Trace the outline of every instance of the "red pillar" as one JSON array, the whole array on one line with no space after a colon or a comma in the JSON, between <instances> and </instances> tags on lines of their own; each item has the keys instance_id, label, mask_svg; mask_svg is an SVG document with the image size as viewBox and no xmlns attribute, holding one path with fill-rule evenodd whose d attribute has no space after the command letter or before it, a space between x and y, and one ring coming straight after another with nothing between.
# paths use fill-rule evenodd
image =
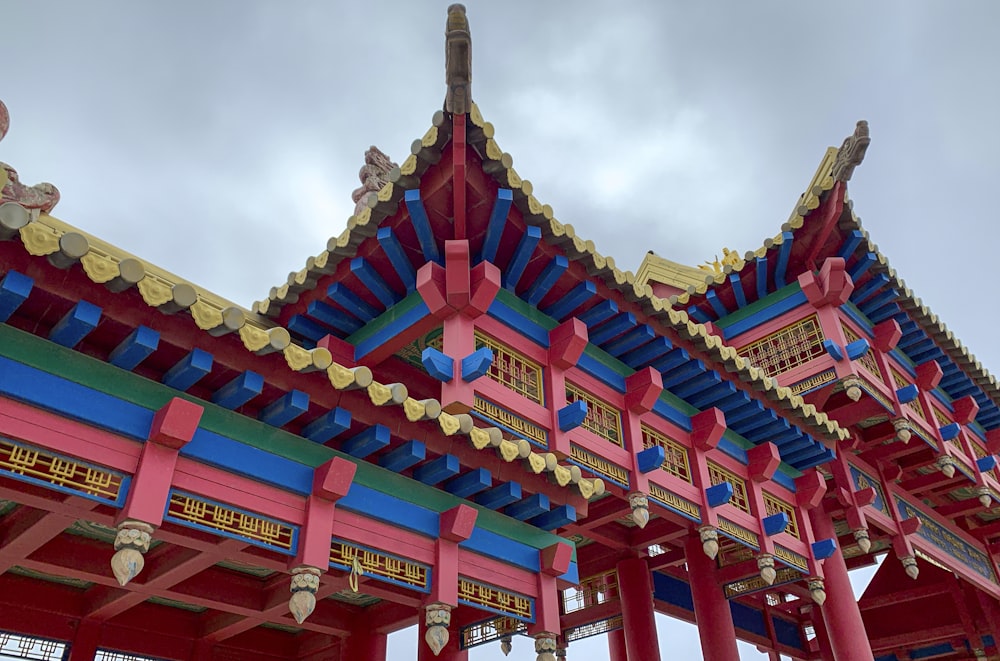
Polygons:
<instances>
[{"instance_id":1,"label":"red pillar","mask_svg":"<svg viewBox=\"0 0 1000 661\"><path fill-rule=\"evenodd\" d=\"M833 654L837 661L874 661L873 655L858 605L855 599L844 560L841 552L836 552L825 560L823 566L825 581L826 601L820 609L825 624ZM810 511L810 516L814 533L817 539L837 539L832 519L827 513L818 508Z\"/></svg>"},{"instance_id":2,"label":"red pillar","mask_svg":"<svg viewBox=\"0 0 1000 661\"><path fill-rule=\"evenodd\" d=\"M340 657L341 661L385 661L387 652L387 635L363 630L355 629L351 634L342 640Z\"/></svg>"},{"instance_id":3,"label":"red pillar","mask_svg":"<svg viewBox=\"0 0 1000 661\"><path fill-rule=\"evenodd\" d=\"M685 551L696 622L702 649L704 661L740 661L731 609L722 589L716 581L716 563L704 554L702 542L698 536L689 536L685 544Z\"/></svg>"},{"instance_id":4,"label":"red pillar","mask_svg":"<svg viewBox=\"0 0 1000 661\"><path fill-rule=\"evenodd\" d=\"M622 610L625 641L629 660L660 661L658 642L653 607L651 573L643 558L629 558L619 562L617 566L618 580L618 588Z\"/></svg>"},{"instance_id":5,"label":"red pillar","mask_svg":"<svg viewBox=\"0 0 1000 661\"><path fill-rule=\"evenodd\" d=\"M95 658L100 641L101 633L101 623L93 620L84 619L80 621L72 641L69 654L68 661L91 661Z\"/></svg>"},{"instance_id":6,"label":"red pillar","mask_svg":"<svg viewBox=\"0 0 1000 661\"><path fill-rule=\"evenodd\" d=\"M823 619L823 615L818 607L814 605L812 615L812 622L816 635L816 639L819 649L821 661L836 661L831 646L829 636Z\"/></svg>"},{"instance_id":7,"label":"red pillar","mask_svg":"<svg viewBox=\"0 0 1000 661\"><path fill-rule=\"evenodd\" d=\"M628 661L626 646L624 629L616 629L608 632L609 661Z\"/></svg>"}]
</instances>

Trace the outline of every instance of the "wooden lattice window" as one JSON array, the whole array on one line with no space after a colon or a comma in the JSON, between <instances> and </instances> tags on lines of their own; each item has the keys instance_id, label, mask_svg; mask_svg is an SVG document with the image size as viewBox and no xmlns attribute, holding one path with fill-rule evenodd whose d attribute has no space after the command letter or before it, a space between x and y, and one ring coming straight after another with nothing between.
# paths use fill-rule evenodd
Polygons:
<instances>
[{"instance_id":1,"label":"wooden lattice window","mask_svg":"<svg viewBox=\"0 0 1000 661\"><path fill-rule=\"evenodd\" d=\"M711 485L713 486L727 482L732 486L733 491L733 495L730 501L731 505L749 514L750 510L749 502L746 489L745 481L734 473L713 462L708 461L707 466Z\"/></svg>"},{"instance_id":2,"label":"wooden lattice window","mask_svg":"<svg viewBox=\"0 0 1000 661\"><path fill-rule=\"evenodd\" d=\"M693 482L690 471L688 451L685 447L648 427L645 425L641 425L643 448L647 449L658 445L664 449L664 460L661 467L664 470L689 483Z\"/></svg>"},{"instance_id":3,"label":"wooden lattice window","mask_svg":"<svg viewBox=\"0 0 1000 661\"><path fill-rule=\"evenodd\" d=\"M587 404L587 414L582 426L586 429L623 448L621 414L620 410L567 382L566 387L566 398L568 403L583 401Z\"/></svg>"},{"instance_id":4,"label":"wooden lattice window","mask_svg":"<svg viewBox=\"0 0 1000 661\"><path fill-rule=\"evenodd\" d=\"M881 381L882 374L879 368L877 361L872 353L872 349L869 349L858 361L863 367L874 375L878 376ZM849 327L844 324L843 329L846 341L849 344L861 338Z\"/></svg>"},{"instance_id":5,"label":"wooden lattice window","mask_svg":"<svg viewBox=\"0 0 1000 661\"><path fill-rule=\"evenodd\" d=\"M800 535L794 508L789 504L782 500L766 492L762 492L765 511L765 515L769 516L780 513L784 513L788 518L789 522L785 532L800 540Z\"/></svg>"},{"instance_id":6,"label":"wooden lattice window","mask_svg":"<svg viewBox=\"0 0 1000 661\"><path fill-rule=\"evenodd\" d=\"M739 355L770 377L776 376L821 356L825 353L823 342L825 338L816 315L807 318L789 325L738 350Z\"/></svg>"},{"instance_id":7,"label":"wooden lattice window","mask_svg":"<svg viewBox=\"0 0 1000 661\"><path fill-rule=\"evenodd\" d=\"M539 404L544 405L542 387L542 367L518 352L483 334L476 332L475 337L476 349L487 347L493 352L494 359L487 376L501 385Z\"/></svg>"}]
</instances>

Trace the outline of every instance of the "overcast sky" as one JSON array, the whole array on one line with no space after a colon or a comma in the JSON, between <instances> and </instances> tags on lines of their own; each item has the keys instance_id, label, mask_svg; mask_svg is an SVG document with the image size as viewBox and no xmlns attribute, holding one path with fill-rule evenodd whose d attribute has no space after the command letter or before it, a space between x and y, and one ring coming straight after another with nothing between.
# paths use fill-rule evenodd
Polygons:
<instances>
[{"instance_id":1,"label":"overcast sky","mask_svg":"<svg viewBox=\"0 0 1000 661\"><path fill-rule=\"evenodd\" d=\"M998 315L988 278L997 253L997 220L992 199L1000 173L997 113L1000 5L990 2L932 3L907 0L880 2L536 2L466 2L473 35L473 96L521 175L535 183L535 195L621 266L634 271L648 248L678 262L700 264L729 247L743 254L778 232L828 146L838 146L859 119L869 119L873 144L848 189L864 225L905 281L989 368L1000 369L993 329ZM53 182L63 194L55 216L247 307L344 229L364 150L373 143L401 162L444 100L443 32L447 2L172 2L168 3L5 1L0 12L0 42L5 55L0 94L11 113L11 130L0 146L0 159L16 167L25 183ZM677 652L680 639L693 646L691 632L660 634L671 658L697 658L698 652ZM602 658L578 646L571 658ZM526 639L515 654L530 659Z\"/></svg>"}]
</instances>

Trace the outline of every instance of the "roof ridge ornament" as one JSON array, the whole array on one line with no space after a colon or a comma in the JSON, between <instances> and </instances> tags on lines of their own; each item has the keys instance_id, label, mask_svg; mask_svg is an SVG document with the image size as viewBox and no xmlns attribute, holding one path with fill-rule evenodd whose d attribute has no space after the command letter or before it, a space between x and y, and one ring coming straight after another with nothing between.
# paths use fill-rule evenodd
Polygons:
<instances>
[{"instance_id":1,"label":"roof ridge ornament","mask_svg":"<svg viewBox=\"0 0 1000 661\"><path fill-rule=\"evenodd\" d=\"M464 5L456 3L449 6L446 27L446 83L448 88L444 106L445 111L454 114L465 114L472 109L471 86L471 35Z\"/></svg>"},{"instance_id":2,"label":"roof ridge ornament","mask_svg":"<svg viewBox=\"0 0 1000 661\"><path fill-rule=\"evenodd\" d=\"M60 199L59 191L55 186L49 183L41 183L34 186L26 186L20 182L16 170L5 162L0 162L0 208L9 203L14 203L30 211L34 209L48 214L53 209ZM4 103L0 100L0 141L5 136L9 128L9 113Z\"/></svg>"},{"instance_id":3,"label":"roof ridge ornament","mask_svg":"<svg viewBox=\"0 0 1000 661\"><path fill-rule=\"evenodd\" d=\"M832 175L835 181L847 182L851 179L854 169L862 163L867 149L871 141L867 120L859 120L853 134L845 139L837 154L832 170Z\"/></svg>"},{"instance_id":4,"label":"roof ridge ornament","mask_svg":"<svg viewBox=\"0 0 1000 661\"><path fill-rule=\"evenodd\" d=\"M359 171L359 179L362 185L352 192L352 199L355 203L354 215L358 214L366 208L370 208L369 198L376 196L381 189L389 182L389 173L398 166L389 156L373 145L364 154L364 164Z\"/></svg>"}]
</instances>

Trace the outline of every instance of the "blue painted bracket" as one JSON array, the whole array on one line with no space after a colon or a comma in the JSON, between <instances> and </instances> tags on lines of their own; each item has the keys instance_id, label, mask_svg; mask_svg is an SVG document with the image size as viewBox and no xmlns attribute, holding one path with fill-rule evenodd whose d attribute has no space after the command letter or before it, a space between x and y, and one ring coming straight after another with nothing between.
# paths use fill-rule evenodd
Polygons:
<instances>
[{"instance_id":1,"label":"blue painted bracket","mask_svg":"<svg viewBox=\"0 0 1000 661\"><path fill-rule=\"evenodd\" d=\"M568 431L581 425L587 416L588 411L586 401L579 400L569 404L558 411L558 423L561 431Z\"/></svg>"},{"instance_id":2,"label":"blue painted bracket","mask_svg":"<svg viewBox=\"0 0 1000 661\"><path fill-rule=\"evenodd\" d=\"M261 393L264 383L264 377L252 371L245 371L213 394L212 401L218 405L231 410L240 407Z\"/></svg>"},{"instance_id":3,"label":"blue painted bracket","mask_svg":"<svg viewBox=\"0 0 1000 661\"><path fill-rule=\"evenodd\" d=\"M844 354L839 345L830 339L824 339L822 345L827 353L836 361L843 361Z\"/></svg>"},{"instance_id":4,"label":"blue painted bracket","mask_svg":"<svg viewBox=\"0 0 1000 661\"><path fill-rule=\"evenodd\" d=\"M580 313L577 317L590 329L606 321L619 313L619 307L614 301L605 299L599 302L595 305L587 310ZM593 293L596 294L596 287L593 287ZM552 307L547 310L551 311Z\"/></svg>"},{"instance_id":5,"label":"blue painted bracket","mask_svg":"<svg viewBox=\"0 0 1000 661\"><path fill-rule=\"evenodd\" d=\"M327 298L345 309L350 314L365 322L373 320L380 313L377 308L367 303L345 285L339 282L331 285L327 290ZM339 311L325 306L321 310L325 315L334 314L344 316ZM314 315L310 309L309 314L326 323L330 323L323 316Z\"/></svg>"},{"instance_id":6,"label":"blue painted bracket","mask_svg":"<svg viewBox=\"0 0 1000 661\"><path fill-rule=\"evenodd\" d=\"M345 334L350 334L361 328L365 322L372 320L377 314L377 310L369 316L364 314L359 308L357 313L350 313L339 310L321 301L310 301L306 307L306 315L317 322ZM342 300L336 301L347 309L348 304ZM359 319L352 318L352 314ZM371 308L365 304L366 308Z\"/></svg>"},{"instance_id":7,"label":"blue painted bracket","mask_svg":"<svg viewBox=\"0 0 1000 661\"><path fill-rule=\"evenodd\" d=\"M385 281L372 264L366 259L362 257L351 259L350 269L378 300L387 309L393 306L399 298L396 293Z\"/></svg>"},{"instance_id":8,"label":"blue painted bracket","mask_svg":"<svg viewBox=\"0 0 1000 661\"><path fill-rule=\"evenodd\" d=\"M848 343L845 348L847 356L851 360L857 360L864 356L869 351L870 347L868 340L863 338Z\"/></svg>"},{"instance_id":9,"label":"blue painted bracket","mask_svg":"<svg viewBox=\"0 0 1000 661\"><path fill-rule=\"evenodd\" d=\"M987 456L977 459L976 464L981 472L985 472L991 470L997 466L996 455L987 455Z\"/></svg>"},{"instance_id":10,"label":"blue painted bracket","mask_svg":"<svg viewBox=\"0 0 1000 661\"><path fill-rule=\"evenodd\" d=\"M172 388L182 391L186 391L211 371L214 359L211 353L195 348L163 375L162 383Z\"/></svg>"},{"instance_id":11,"label":"blue painted bracket","mask_svg":"<svg viewBox=\"0 0 1000 661\"><path fill-rule=\"evenodd\" d=\"M463 498L468 498L489 488L492 486L492 476L489 470L482 468L477 468L457 477L450 479L444 486L445 490L454 495Z\"/></svg>"},{"instance_id":12,"label":"blue painted bracket","mask_svg":"<svg viewBox=\"0 0 1000 661\"><path fill-rule=\"evenodd\" d=\"M637 462L639 471L645 474L653 471L661 467L665 460L665 451L663 447L659 445L652 445L654 446L641 451L637 455Z\"/></svg>"},{"instance_id":13,"label":"blue painted bracket","mask_svg":"<svg viewBox=\"0 0 1000 661\"><path fill-rule=\"evenodd\" d=\"M389 445L391 438L390 428L377 424L368 428L344 442L341 447L342 451L356 458L364 458L373 453Z\"/></svg>"},{"instance_id":14,"label":"blue painted bracket","mask_svg":"<svg viewBox=\"0 0 1000 661\"><path fill-rule=\"evenodd\" d=\"M771 536L784 532L787 528L790 522L787 514L783 512L779 512L772 515L765 517L762 521L765 534Z\"/></svg>"},{"instance_id":15,"label":"blue painted bracket","mask_svg":"<svg viewBox=\"0 0 1000 661\"><path fill-rule=\"evenodd\" d=\"M548 497L544 494L535 494L517 503L512 504L506 507L505 514L519 520L524 521L549 511L551 507Z\"/></svg>"},{"instance_id":16,"label":"blue painted bracket","mask_svg":"<svg viewBox=\"0 0 1000 661\"><path fill-rule=\"evenodd\" d=\"M712 317L710 316L697 306L689 306L686 311L691 318L700 323L704 324L713 321Z\"/></svg>"},{"instance_id":17,"label":"blue painted bracket","mask_svg":"<svg viewBox=\"0 0 1000 661\"><path fill-rule=\"evenodd\" d=\"M724 482L710 487L705 490L707 503L711 507L717 507L729 502L733 496L733 486L728 482Z\"/></svg>"},{"instance_id":18,"label":"blue painted bracket","mask_svg":"<svg viewBox=\"0 0 1000 661\"><path fill-rule=\"evenodd\" d=\"M481 258L485 261L494 262L506 222L507 216L513 200L512 190L500 188L497 192L497 196L487 225L487 229L484 239Z\"/></svg>"},{"instance_id":19,"label":"blue painted bracket","mask_svg":"<svg viewBox=\"0 0 1000 661\"><path fill-rule=\"evenodd\" d=\"M101 308L88 302L81 300L56 323L51 330L48 337L51 341L68 348L72 348L98 326L102 312Z\"/></svg>"},{"instance_id":20,"label":"blue painted bracket","mask_svg":"<svg viewBox=\"0 0 1000 661\"><path fill-rule=\"evenodd\" d=\"M122 369L131 371L146 358L157 348L160 337L159 333L145 326L139 326L114 349L109 355L108 362Z\"/></svg>"},{"instance_id":21,"label":"blue painted bracket","mask_svg":"<svg viewBox=\"0 0 1000 661\"><path fill-rule=\"evenodd\" d=\"M423 442L415 440L410 440L393 450L385 454L380 458L379 463L382 467L398 473L424 460L426 456L426 447Z\"/></svg>"},{"instance_id":22,"label":"blue painted bracket","mask_svg":"<svg viewBox=\"0 0 1000 661\"><path fill-rule=\"evenodd\" d=\"M546 314L560 321L562 321L575 309L585 303L591 298L597 294L596 285L589 281L585 281L576 285L573 289L550 306L544 310Z\"/></svg>"},{"instance_id":23,"label":"blue painted bracket","mask_svg":"<svg viewBox=\"0 0 1000 661\"><path fill-rule=\"evenodd\" d=\"M589 340L592 344L601 345L625 332L637 325L637 318L631 313L627 312L621 314L597 328L589 332Z\"/></svg>"},{"instance_id":24,"label":"blue painted bracket","mask_svg":"<svg viewBox=\"0 0 1000 661\"><path fill-rule=\"evenodd\" d=\"M19 307L28 297L33 287L33 279L15 271L9 271L0 282L0 322L6 322Z\"/></svg>"},{"instance_id":25,"label":"blue painted bracket","mask_svg":"<svg viewBox=\"0 0 1000 661\"><path fill-rule=\"evenodd\" d=\"M327 335L331 335L337 333L336 329L327 327L301 314L297 314L288 319L287 328L293 334L309 339L313 342L317 342Z\"/></svg>"},{"instance_id":26,"label":"blue painted bracket","mask_svg":"<svg viewBox=\"0 0 1000 661\"><path fill-rule=\"evenodd\" d=\"M517 482L504 482L499 485L482 493L477 496L476 501L479 504L490 509L496 510L521 500L522 496L522 486Z\"/></svg>"},{"instance_id":27,"label":"blue painted bracket","mask_svg":"<svg viewBox=\"0 0 1000 661\"><path fill-rule=\"evenodd\" d=\"M458 474L460 467L459 461L456 456L449 454L445 454L434 460L420 466L414 470L413 477L423 483L431 486L436 485L445 480Z\"/></svg>"},{"instance_id":28,"label":"blue painted bracket","mask_svg":"<svg viewBox=\"0 0 1000 661\"><path fill-rule=\"evenodd\" d=\"M543 270L528 289L524 293L523 297L529 304L537 306L540 302L549 292L558 280L568 268L569 263L567 258L562 255L556 255Z\"/></svg>"},{"instance_id":29,"label":"blue painted bracket","mask_svg":"<svg viewBox=\"0 0 1000 661\"><path fill-rule=\"evenodd\" d=\"M565 504L533 518L528 522L544 530L553 530L576 522L576 511L571 505Z\"/></svg>"},{"instance_id":30,"label":"blue painted bracket","mask_svg":"<svg viewBox=\"0 0 1000 661\"><path fill-rule=\"evenodd\" d=\"M494 358L493 352L487 347L482 347L466 357L461 362L462 376L463 381L470 382L486 374L492 365Z\"/></svg>"},{"instance_id":31,"label":"blue painted bracket","mask_svg":"<svg viewBox=\"0 0 1000 661\"><path fill-rule=\"evenodd\" d=\"M943 440L948 441L955 439L958 435L960 431L960 424L953 422L939 428L940 433Z\"/></svg>"},{"instance_id":32,"label":"blue painted bracket","mask_svg":"<svg viewBox=\"0 0 1000 661\"><path fill-rule=\"evenodd\" d=\"M379 243L409 294L415 290L415 269L407 257L401 243L398 238L390 227L382 227L377 232L376 237Z\"/></svg>"},{"instance_id":33,"label":"blue painted bracket","mask_svg":"<svg viewBox=\"0 0 1000 661\"><path fill-rule=\"evenodd\" d=\"M260 410L258 417L260 421L275 427L281 427L308 411L309 403L309 394L294 389Z\"/></svg>"},{"instance_id":34,"label":"blue painted bracket","mask_svg":"<svg viewBox=\"0 0 1000 661\"><path fill-rule=\"evenodd\" d=\"M426 347L421 354L421 363L427 371L429 375L438 380L446 383L451 381L454 376L454 360L440 351L432 347Z\"/></svg>"},{"instance_id":35,"label":"blue painted bracket","mask_svg":"<svg viewBox=\"0 0 1000 661\"><path fill-rule=\"evenodd\" d=\"M917 399L918 393L918 387L914 384L910 384L896 390L897 397L901 403L908 403Z\"/></svg>"},{"instance_id":36,"label":"blue painted bracket","mask_svg":"<svg viewBox=\"0 0 1000 661\"><path fill-rule=\"evenodd\" d=\"M816 560L823 560L831 557L836 550L837 547L835 539L828 538L814 542L812 545L812 549L813 555Z\"/></svg>"},{"instance_id":37,"label":"blue painted bracket","mask_svg":"<svg viewBox=\"0 0 1000 661\"><path fill-rule=\"evenodd\" d=\"M404 199L412 224L425 259L429 261L442 262L433 231L425 209L420 197L420 192L417 188L405 191Z\"/></svg>"},{"instance_id":38,"label":"blue painted bracket","mask_svg":"<svg viewBox=\"0 0 1000 661\"><path fill-rule=\"evenodd\" d=\"M528 226L522 236L509 263L503 278L503 287L513 292L516 288L533 253L541 238L541 229L534 226Z\"/></svg>"},{"instance_id":39,"label":"blue painted bracket","mask_svg":"<svg viewBox=\"0 0 1000 661\"><path fill-rule=\"evenodd\" d=\"M342 433L350 428L352 420L351 413L347 410L336 407L305 426L302 430L301 435L310 440L319 443L325 443Z\"/></svg>"}]
</instances>

